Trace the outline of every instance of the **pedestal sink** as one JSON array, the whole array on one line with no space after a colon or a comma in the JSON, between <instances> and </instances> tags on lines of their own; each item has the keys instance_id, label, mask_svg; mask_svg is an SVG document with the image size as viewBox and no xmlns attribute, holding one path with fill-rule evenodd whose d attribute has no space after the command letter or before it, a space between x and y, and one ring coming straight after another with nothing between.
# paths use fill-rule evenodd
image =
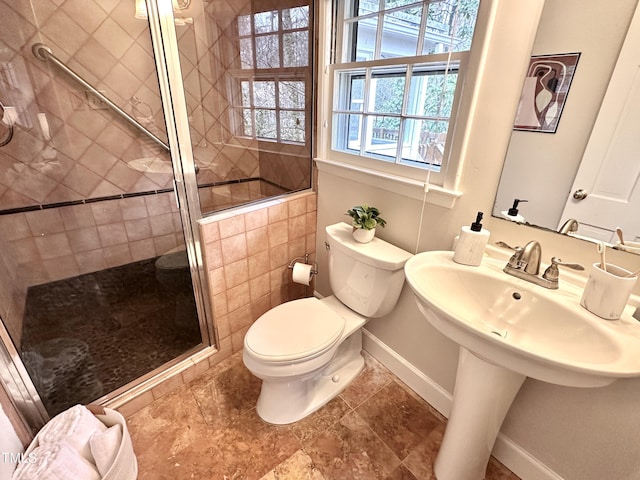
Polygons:
<instances>
[{"instance_id":1,"label":"pedestal sink","mask_svg":"<svg viewBox=\"0 0 640 480\"><path fill-rule=\"evenodd\" d=\"M491 451L503 420L522 383L528 377L559 385L575 387L603 387L620 378L640 376L640 323L632 318L633 308L629 305L619 320L611 321L600 319L580 306L581 286L560 279L560 289L549 290L503 273L505 259L485 256L480 267L460 265L452 261L453 252L434 251L417 254L406 263L405 270L407 281L415 295L419 310L436 329L459 345L460 353L452 408L444 438L433 469L438 480L483 480Z\"/></svg>"}]
</instances>

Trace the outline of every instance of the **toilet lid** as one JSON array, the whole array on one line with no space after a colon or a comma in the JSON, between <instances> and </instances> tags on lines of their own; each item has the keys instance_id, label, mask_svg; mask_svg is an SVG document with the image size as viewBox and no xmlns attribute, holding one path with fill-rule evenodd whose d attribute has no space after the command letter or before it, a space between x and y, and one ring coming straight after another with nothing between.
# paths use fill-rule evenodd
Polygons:
<instances>
[{"instance_id":1,"label":"toilet lid","mask_svg":"<svg viewBox=\"0 0 640 480\"><path fill-rule=\"evenodd\" d=\"M325 305L316 298L312 297L284 303L270 310L257 319L249 329L245 337L245 348L249 349L254 356L265 362L284 362L304 358L311 358L319 355L331 347L339 340L345 325L345 320L330 308Z\"/></svg>"}]
</instances>

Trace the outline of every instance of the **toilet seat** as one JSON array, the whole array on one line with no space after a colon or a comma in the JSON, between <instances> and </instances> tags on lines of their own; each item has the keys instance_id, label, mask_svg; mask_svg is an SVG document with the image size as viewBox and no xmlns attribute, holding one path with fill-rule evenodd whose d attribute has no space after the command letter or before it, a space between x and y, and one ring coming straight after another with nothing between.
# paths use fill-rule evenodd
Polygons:
<instances>
[{"instance_id":1,"label":"toilet seat","mask_svg":"<svg viewBox=\"0 0 640 480\"><path fill-rule=\"evenodd\" d=\"M331 348L339 341L345 326L345 320L315 297L311 297L284 303L270 310L257 319L245 335L245 351L257 360L266 363L280 363L303 359L309 359L319 356Z\"/></svg>"},{"instance_id":2,"label":"toilet seat","mask_svg":"<svg viewBox=\"0 0 640 480\"><path fill-rule=\"evenodd\" d=\"M186 250L184 247L178 247L162 255L155 260L155 265L158 269L165 270L180 270L189 268L189 262Z\"/></svg>"}]
</instances>

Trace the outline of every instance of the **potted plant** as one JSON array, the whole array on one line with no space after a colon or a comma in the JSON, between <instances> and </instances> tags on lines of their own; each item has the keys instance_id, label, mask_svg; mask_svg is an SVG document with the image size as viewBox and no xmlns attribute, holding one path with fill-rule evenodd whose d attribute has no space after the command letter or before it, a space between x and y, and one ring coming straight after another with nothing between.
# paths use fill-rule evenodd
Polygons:
<instances>
[{"instance_id":1,"label":"potted plant","mask_svg":"<svg viewBox=\"0 0 640 480\"><path fill-rule=\"evenodd\" d=\"M375 235L375 228L379 225L384 228L387 222L381 217L378 208L369 206L366 203L358 206L355 206L348 210L346 214L352 218L353 234L355 240L361 243L366 243L372 240Z\"/></svg>"}]
</instances>

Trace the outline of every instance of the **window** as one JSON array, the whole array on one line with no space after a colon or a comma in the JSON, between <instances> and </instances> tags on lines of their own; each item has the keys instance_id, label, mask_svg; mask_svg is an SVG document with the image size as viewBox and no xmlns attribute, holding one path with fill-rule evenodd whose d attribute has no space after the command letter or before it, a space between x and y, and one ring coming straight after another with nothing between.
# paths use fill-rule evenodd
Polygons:
<instances>
[{"instance_id":1,"label":"window","mask_svg":"<svg viewBox=\"0 0 640 480\"><path fill-rule=\"evenodd\" d=\"M336 151L382 161L439 172L446 165L450 138L450 122L455 116L480 0L438 0L430 1L400 0L351 0L334 2L335 36L332 124L331 148Z\"/></svg>"},{"instance_id":2,"label":"window","mask_svg":"<svg viewBox=\"0 0 640 480\"><path fill-rule=\"evenodd\" d=\"M235 61L239 67L233 71L230 87L233 91L232 124L236 136L285 143L306 144L308 139L308 103L310 84L310 41L309 37L310 19L310 8L308 4L286 8L281 8L239 16L236 22L236 38L239 54Z\"/></svg>"}]
</instances>

